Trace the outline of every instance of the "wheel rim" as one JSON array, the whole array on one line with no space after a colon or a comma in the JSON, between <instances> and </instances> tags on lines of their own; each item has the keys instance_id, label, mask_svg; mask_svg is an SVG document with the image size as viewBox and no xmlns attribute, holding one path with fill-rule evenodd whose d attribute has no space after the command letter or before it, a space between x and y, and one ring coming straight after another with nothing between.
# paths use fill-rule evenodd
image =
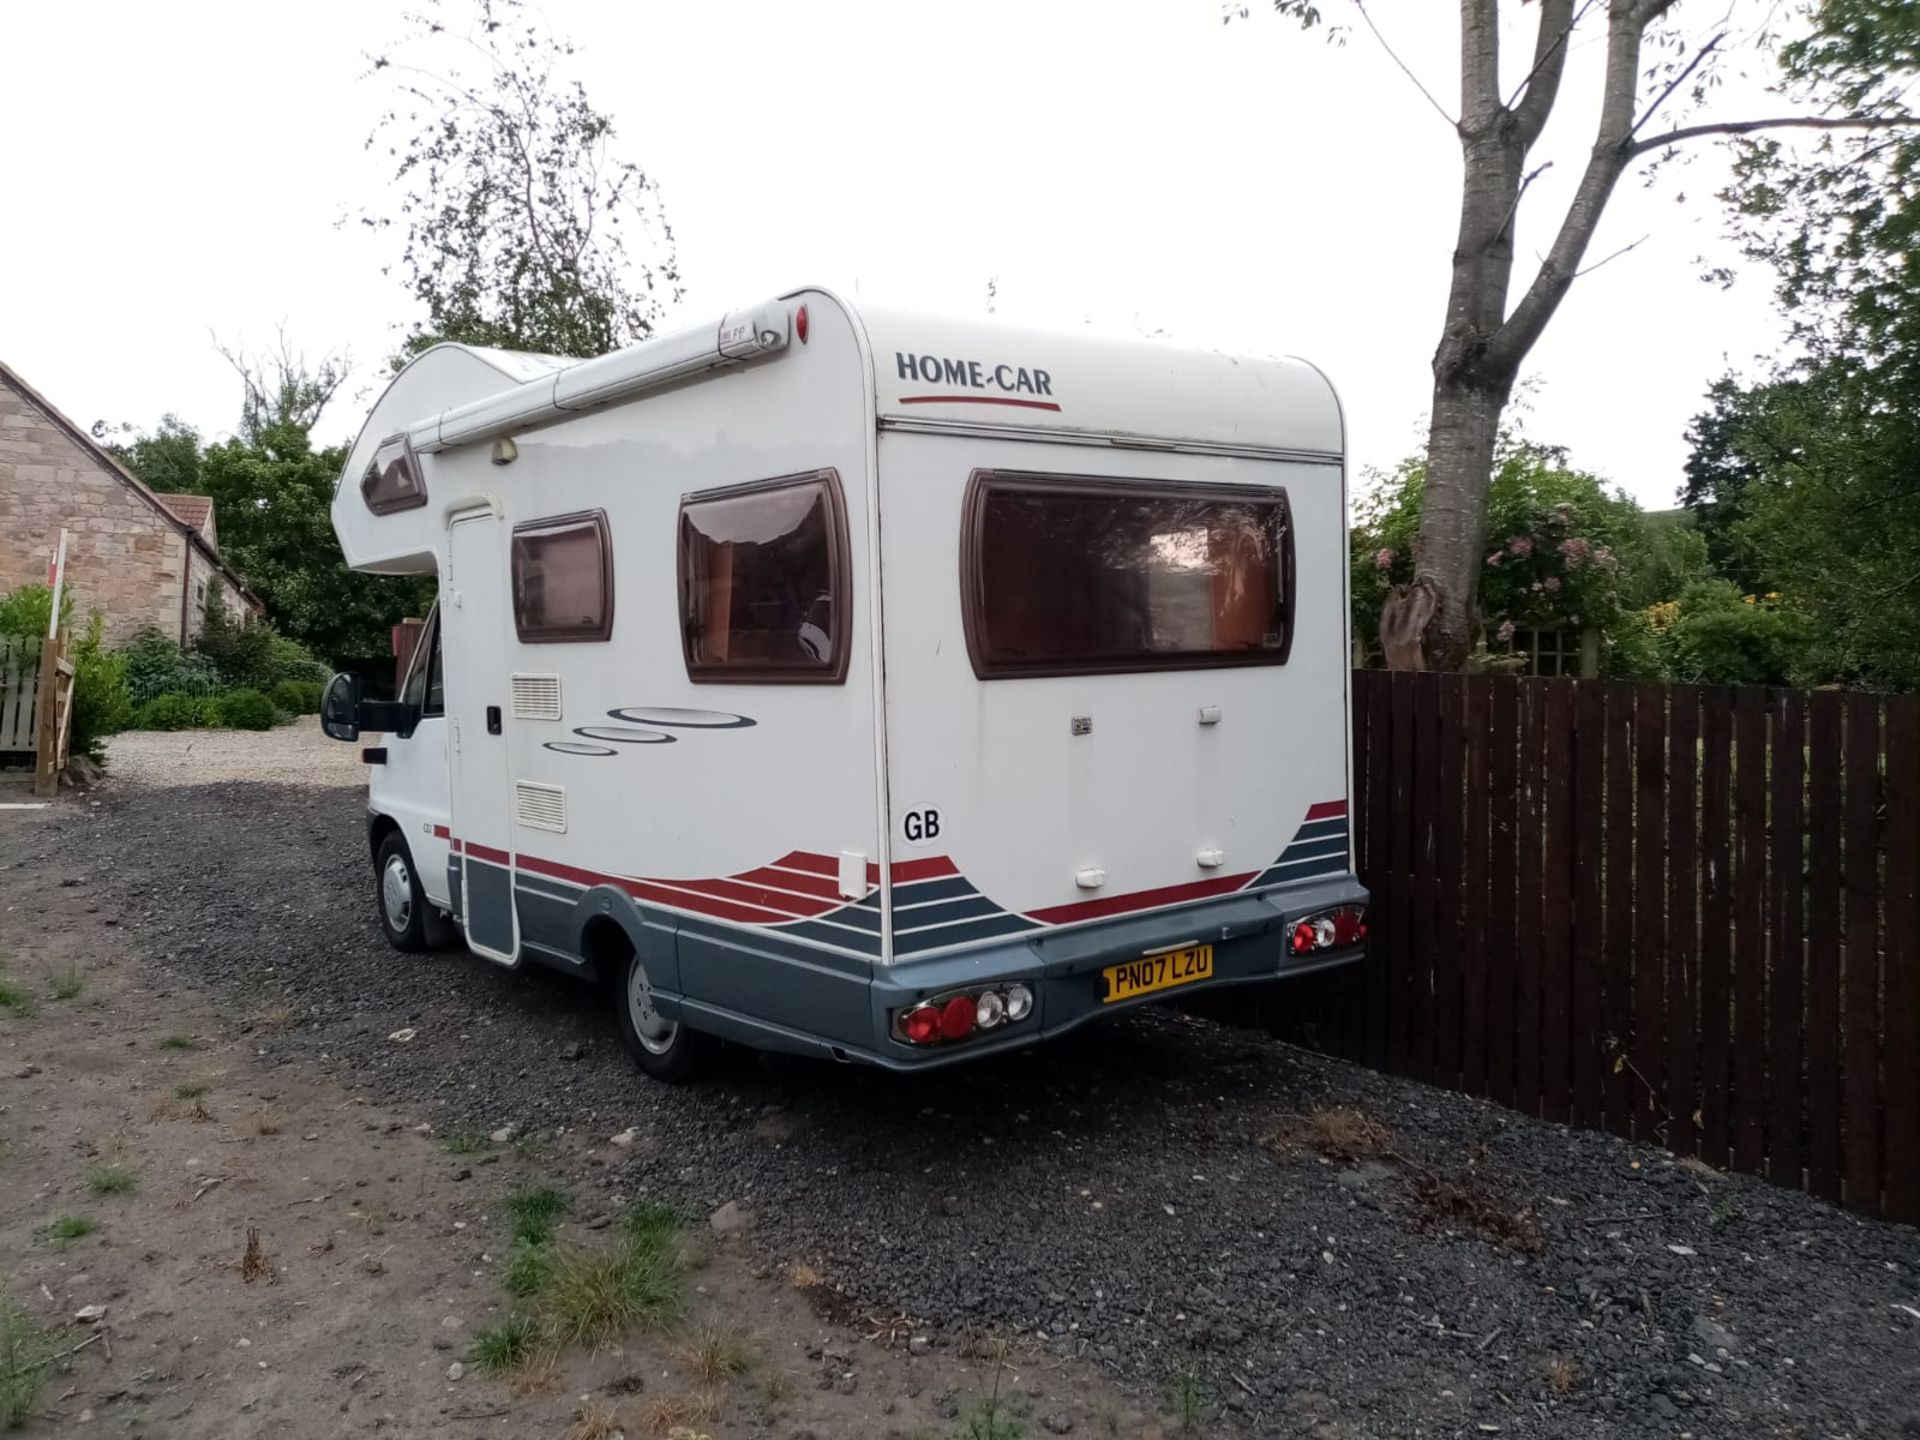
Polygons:
<instances>
[{"instance_id":1,"label":"wheel rim","mask_svg":"<svg viewBox=\"0 0 1920 1440\"><path fill-rule=\"evenodd\" d=\"M627 999L629 1017L640 1044L651 1054L664 1055L671 1047L678 1034L679 1025L661 1016L654 1007L644 967L636 959L629 968Z\"/></svg>"},{"instance_id":2,"label":"wheel rim","mask_svg":"<svg viewBox=\"0 0 1920 1440\"><path fill-rule=\"evenodd\" d=\"M411 876L405 857L396 853L389 858L382 874L381 887L381 900L385 917L395 932L404 932L410 923L413 906Z\"/></svg>"}]
</instances>

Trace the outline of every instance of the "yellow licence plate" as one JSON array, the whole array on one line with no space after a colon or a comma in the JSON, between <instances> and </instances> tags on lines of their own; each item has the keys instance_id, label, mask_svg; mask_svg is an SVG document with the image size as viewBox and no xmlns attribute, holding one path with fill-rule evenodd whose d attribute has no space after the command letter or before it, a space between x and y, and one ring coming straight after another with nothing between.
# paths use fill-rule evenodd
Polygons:
<instances>
[{"instance_id":1,"label":"yellow licence plate","mask_svg":"<svg viewBox=\"0 0 1920 1440\"><path fill-rule=\"evenodd\" d=\"M1210 978L1213 972L1213 950L1210 944L1167 951L1108 967L1103 972L1107 989L1103 1003L1109 1003Z\"/></svg>"}]
</instances>

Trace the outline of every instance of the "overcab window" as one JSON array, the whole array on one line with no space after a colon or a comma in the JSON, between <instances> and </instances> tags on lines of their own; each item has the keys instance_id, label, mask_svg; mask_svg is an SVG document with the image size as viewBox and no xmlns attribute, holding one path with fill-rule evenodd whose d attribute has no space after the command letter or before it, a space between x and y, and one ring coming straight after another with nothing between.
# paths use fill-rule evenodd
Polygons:
<instances>
[{"instance_id":1,"label":"overcab window","mask_svg":"<svg viewBox=\"0 0 1920 1440\"><path fill-rule=\"evenodd\" d=\"M1278 489L976 471L964 504L962 555L965 625L973 667L981 679L1285 663L1290 646L1294 591L1291 527L1286 493Z\"/></svg>"},{"instance_id":2,"label":"overcab window","mask_svg":"<svg viewBox=\"0 0 1920 1440\"><path fill-rule=\"evenodd\" d=\"M686 496L682 502L679 527L679 578L685 659L690 679L706 682L840 683L848 665L849 553L845 509L837 473L825 470Z\"/></svg>"},{"instance_id":3,"label":"overcab window","mask_svg":"<svg viewBox=\"0 0 1920 1440\"><path fill-rule=\"evenodd\" d=\"M380 446L363 477L360 487L366 507L377 516L427 505L427 496L419 460L406 437L402 435L388 440Z\"/></svg>"},{"instance_id":4,"label":"overcab window","mask_svg":"<svg viewBox=\"0 0 1920 1440\"><path fill-rule=\"evenodd\" d=\"M512 537L511 558L514 616L518 638L525 643L603 642L611 636L614 608L612 553L605 513L595 509L515 526Z\"/></svg>"}]
</instances>

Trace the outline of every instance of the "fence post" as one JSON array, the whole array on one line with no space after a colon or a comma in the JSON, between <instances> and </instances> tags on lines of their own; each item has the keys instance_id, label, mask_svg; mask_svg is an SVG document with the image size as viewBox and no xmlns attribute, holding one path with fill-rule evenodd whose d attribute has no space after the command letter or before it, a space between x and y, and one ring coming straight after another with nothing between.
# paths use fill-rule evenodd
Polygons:
<instances>
[{"instance_id":1,"label":"fence post","mask_svg":"<svg viewBox=\"0 0 1920 1440\"><path fill-rule=\"evenodd\" d=\"M68 634L66 627L60 627L56 638L43 642L38 678L37 696L34 794L41 798L51 797L57 792L60 763L60 726L59 683Z\"/></svg>"}]
</instances>

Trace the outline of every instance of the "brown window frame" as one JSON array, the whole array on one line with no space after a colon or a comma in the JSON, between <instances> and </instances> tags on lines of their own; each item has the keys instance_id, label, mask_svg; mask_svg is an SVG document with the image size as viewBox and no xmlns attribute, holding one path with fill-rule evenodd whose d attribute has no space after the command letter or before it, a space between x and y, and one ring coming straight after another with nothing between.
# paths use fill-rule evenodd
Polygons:
<instances>
[{"instance_id":1,"label":"brown window frame","mask_svg":"<svg viewBox=\"0 0 1920 1440\"><path fill-rule=\"evenodd\" d=\"M616 601L614 582L613 546L607 516L602 508L546 517L514 525L510 539L509 588L516 635L523 644L598 643L610 640L614 624ZM533 626L526 623L521 612L519 578L523 539L559 531L592 527L598 536L603 605L598 626L590 630L578 627L550 625Z\"/></svg>"},{"instance_id":2,"label":"brown window frame","mask_svg":"<svg viewBox=\"0 0 1920 1440\"><path fill-rule=\"evenodd\" d=\"M411 445L410 438L403 433L384 440L377 449L360 483L360 490L366 507L375 515L382 516L422 507L428 504L426 482L419 458ZM391 468L391 462L383 464L382 457L390 454L396 445L401 447L401 454L395 458L404 461L406 473L411 476L412 486L406 494L375 498L381 477Z\"/></svg>"},{"instance_id":3,"label":"brown window frame","mask_svg":"<svg viewBox=\"0 0 1920 1440\"><path fill-rule=\"evenodd\" d=\"M851 612L852 565L847 512L838 469L829 467L683 494L677 511L675 537L679 615L684 663L690 682L702 684L767 684L840 685L845 683L851 656L852 617ZM693 645L687 516L689 506L814 484L822 486L827 502L829 593L834 624L831 665L825 667L759 664L739 665L696 662Z\"/></svg>"},{"instance_id":4,"label":"brown window frame","mask_svg":"<svg viewBox=\"0 0 1920 1440\"><path fill-rule=\"evenodd\" d=\"M1096 674L1152 673L1167 670L1218 669L1286 665L1295 631L1296 579L1294 527L1287 490L1283 487L989 469L973 470L963 495L960 549L960 575L964 633L968 654L976 677L984 681ZM986 652L982 521L987 500L993 493L1061 493L1118 499L1187 497L1277 504L1281 524L1280 565L1281 645L1271 649L1236 652L1171 652L1163 656L1139 655L1116 659L1016 662L990 660Z\"/></svg>"}]
</instances>

